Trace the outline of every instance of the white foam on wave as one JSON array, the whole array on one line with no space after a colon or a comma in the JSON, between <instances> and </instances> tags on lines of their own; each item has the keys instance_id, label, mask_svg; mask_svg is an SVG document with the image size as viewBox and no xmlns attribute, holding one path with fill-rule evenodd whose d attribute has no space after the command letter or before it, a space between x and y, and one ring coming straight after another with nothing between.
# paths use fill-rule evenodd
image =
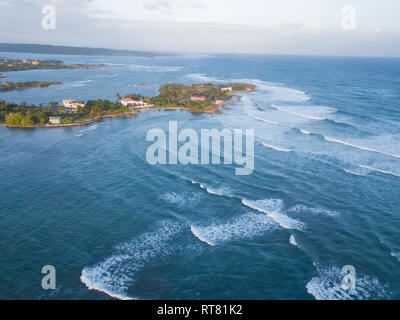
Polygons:
<instances>
[{"instance_id":1,"label":"white foam on wave","mask_svg":"<svg viewBox=\"0 0 400 320\"><path fill-rule=\"evenodd\" d=\"M172 193L167 193L159 197L163 200L176 205L180 208L189 205L193 205L199 203L199 202L201 198L201 194L199 193L192 193L188 192L180 193L170 192Z\"/></svg>"},{"instance_id":2,"label":"white foam on wave","mask_svg":"<svg viewBox=\"0 0 400 320\"><path fill-rule=\"evenodd\" d=\"M195 73L193 74L186 74L185 77L196 81L205 82L221 82L224 80L217 79L217 78L204 75L204 74Z\"/></svg>"},{"instance_id":3,"label":"white foam on wave","mask_svg":"<svg viewBox=\"0 0 400 320\"><path fill-rule=\"evenodd\" d=\"M134 281L134 277L136 273L144 268L146 264L161 256L165 256L171 254L175 249L169 242L170 238L181 230L181 226L171 222L165 222L154 232L147 233L137 238L122 244L116 248L116 252L111 256L92 267L87 267L83 269L80 279L90 290L96 290L118 299L124 300L135 299L127 295L127 290Z\"/></svg>"},{"instance_id":4,"label":"white foam on wave","mask_svg":"<svg viewBox=\"0 0 400 320\"><path fill-rule=\"evenodd\" d=\"M365 151L382 154L388 156L400 159L400 155L378 150L371 148L350 143L345 141L320 134L314 133L301 129L300 130L301 134L311 135L313 134L322 136L326 141L343 145L353 148Z\"/></svg>"},{"instance_id":5,"label":"white foam on wave","mask_svg":"<svg viewBox=\"0 0 400 320\"><path fill-rule=\"evenodd\" d=\"M300 132L303 134L307 135L311 135L312 133L308 131L301 129L300 128Z\"/></svg>"},{"instance_id":6,"label":"white foam on wave","mask_svg":"<svg viewBox=\"0 0 400 320\"><path fill-rule=\"evenodd\" d=\"M320 208L314 208L299 204L289 209L289 211L294 212L301 213L305 213L315 215L325 215L333 217L337 217L340 216L340 213L336 211L328 209Z\"/></svg>"},{"instance_id":7,"label":"white foam on wave","mask_svg":"<svg viewBox=\"0 0 400 320\"><path fill-rule=\"evenodd\" d=\"M386 285L381 285L377 278L358 274L356 274L356 288L347 290L348 289L342 287L342 281L345 275L341 271L341 269L335 266L319 268L317 268L319 275L308 282L306 286L308 293L315 297L318 300L357 300L380 299L388 299L390 296Z\"/></svg>"},{"instance_id":8,"label":"white foam on wave","mask_svg":"<svg viewBox=\"0 0 400 320\"><path fill-rule=\"evenodd\" d=\"M353 175L360 176L365 176L364 174L352 171L352 170L347 169L343 169L345 172Z\"/></svg>"},{"instance_id":9,"label":"white foam on wave","mask_svg":"<svg viewBox=\"0 0 400 320\"><path fill-rule=\"evenodd\" d=\"M275 105L271 105L271 107L279 111L283 112L297 116L310 120L322 121L327 119L325 118L315 116L309 115L304 114L292 111L285 108L279 107Z\"/></svg>"},{"instance_id":10,"label":"white foam on wave","mask_svg":"<svg viewBox=\"0 0 400 320\"><path fill-rule=\"evenodd\" d=\"M400 262L400 251L393 251L392 253L391 251L391 256L394 257Z\"/></svg>"},{"instance_id":11,"label":"white foam on wave","mask_svg":"<svg viewBox=\"0 0 400 320\"><path fill-rule=\"evenodd\" d=\"M335 138L324 136L324 139L327 141L339 144L341 144L354 148L361 150L366 151L383 154L388 156L400 159L400 155L390 153L382 151L377 150L372 148L356 145L351 143L340 140Z\"/></svg>"},{"instance_id":12,"label":"white foam on wave","mask_svg":"<svg viewBox=\"0 0 400 320\"><path fill-rule=\"evenodd\" d=\"M274 199L256 200L257 201L243 199L242 204L254 210L264 213L269 217L279 224L283 228L287 229L291 229L304 230L305 224L297 220L291 218L281 212L282 208L282 200L278 199Z\"/></svg>"},{"instance_id":13,"label":"white foam on wave","mask_svg":"<svg viewBox=\"0 0 400 320\"><path fill-rule=\"evenodd\" d=\"M275 125L279 125L279 122L278 122L271 120L259 117L254 115L250 113L248 113L248 115L249 117L262 122L271 124Z\"/></svg>"},{"instance_id":14,"label":"white foam on wave","mask_svg":"<svg viewBox=\"0 0 400 320\"><path fill-rule=\"evenodd\" d=\"M217 189L208 187L201 183L199 183L193 180L191 180L191 183L195 185L197 185L202 189L206 191L210 194L215 195L227 197L233 197L231 193L230 194L230 189L226 187L222 187Z\"/></svg>"},{"instance_id":15,"label":"white foam on wave","mask_svg":"<svg viewBox=\"0 0 400 320\"><path fill-rule=\"evenodd\" d=\"M277 228L277 224L271 219L264 215L250 213L246 214L226 223L207 226L191 226L191 231L196 238L210 246L214 246L229 241L237 239L249 239L264 234L265 232L274 230Z\"/></svg>"},{"instance_id":16,"label":"white foam on wave","mask_svg":"<svg viewBox=\"0 0 400 320\"><path fill-rule=\"evenodd\" d=\"M205 238L204 238L202 230L197 228L193 226L191 226L191 231L195 237L199 239L200 241L205 243L211 246L215 246L215 244L209 240L208 240Z\"/></svg>"},{"instance_id":17,"label":"white foam on wave","mask_svg":"<svg viewBox=\"0 0 400 320\"><path fill-rule=\"evenodd\" d=\"M298 245L294 236L295 235L291 235L289 239L289 243L293 246L298 247Z\"/></svg>"},{"instance_id":18,"label":"white foam on wave","mask_svg":"<svg viewBox=\"0 0 400 320\"><path fill-rule=\"evenodd\" d=\"M363 165L359 165L361 168L366 169L368 170L377 172L382 174L391 175L396 177L400 177L400 175L389 171L379 169L368 166Z\"/></svg>"},{"instance_id":19,"label":"white foam on wave","mask_svg":"<svg viewBox=\"0 0 400 320\"><path fill-rule=\"evenodd\" d=\"M299 90L286 87L258 80L253 80L259 89L267 91L271 100L281 101L294 102L301 102L311 100L311 98L304 92Z\"/></svg>"},{"instance_id":20,"label":"white foam on wave","mask_svg":"<svg viewBox=\"0 0 400 320\"><path fill-rule=\"evenodd\" d=\"M291 152L291 150L278 147L267 144L266 143L262 143L263 146L267 148L268 148L281 152Z\"/></svg>"}]
</instances>

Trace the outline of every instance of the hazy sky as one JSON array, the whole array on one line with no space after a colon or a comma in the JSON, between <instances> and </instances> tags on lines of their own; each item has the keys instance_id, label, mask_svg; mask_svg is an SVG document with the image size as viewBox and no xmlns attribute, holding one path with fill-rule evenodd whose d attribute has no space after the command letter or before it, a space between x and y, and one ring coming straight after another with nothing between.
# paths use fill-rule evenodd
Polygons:
<instances>
[{"instance_id":1,"label":"hazy sky","mask_svg":"<svg viewBox=\"0 0 400 320\"><path fill-rule=\"evenodd\" d=\"M96 46L125 49L169 51L292 54L395 56L400 56L400 0L274 0L144 0L0 0L0 42L19 42L87 46ZM56 30L46 30L42 28L42 6L52 4L56 9ZM355 29L343 29L344 14L342 10L347 4L355 7Z\"/></svg>"}]
</instances>

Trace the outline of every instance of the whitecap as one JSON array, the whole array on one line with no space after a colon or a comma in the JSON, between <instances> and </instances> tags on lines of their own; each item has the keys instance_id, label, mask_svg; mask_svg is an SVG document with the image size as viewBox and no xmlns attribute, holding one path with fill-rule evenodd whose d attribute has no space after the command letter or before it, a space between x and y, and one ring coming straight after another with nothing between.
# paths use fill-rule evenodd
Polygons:
<instances>
[{"instance_id":1,"label":"whitecap","mask_svg":"<svg viewBox=\"0 0 400 320\"><path fill-rule=\"evenodd\" d=\"M167 193L159 197L163 200L176 205L180 208L189 205L193 205L199 203L199 202L201 198L201 194L199 193L192 193L188 192L180 193L170 192L172 193Z\"/></svg>"},{"instance_id":2,"label":"whitecap","mask_svg":"<svg viewBox=\"0 0 400 320\"><path fill-rule=\"evenodd\" d=\"M400 175L389 171L379 169L368 166L363 165L359 165L361 168L366 169L368 170L377 172L382 174L391 175L396 177L400 177Z\"/></svg>"},{"instance_id":3,"label":"whitecap","mask_svg":"<svg viewBox=\"0 0 400 320\"><path fill-rule=\"evenodd\" d=\"M381 299L388 299L389 297L387 286L380 283L377 278L358 274L356 274L356 284L355 289L347 289L342 287L342 281L345 276L340 268L335 266L318 268L318 276L311 279L306 286L308 293L318 300L358 300Z\"/></svg>"},{"instance_id":4,"label":"whitecap","mask_svg":"<svg viewBox=\"0 0 400 320\"><path fill-rule=\"evenodd\" d=\"M316 116L304 114L292 111L285 108L280 107L273 105L271 105L271 107L279 111L283 112L297 116L307 119L311 120L322 121L327 119L325 118L324 118Z\"/></svg>"},{"instance_id":5,"label":"whitecap","mask_svg":"<svg viewBox=\"0 0 400 320\"><path fill-rule=\"evenodd\" d=\"M268 148L281 152L291 152L291 150L279 147L274 146L264 143L262 143L263 146L267 148Z\"/></svg>"},{"instance_id":6,"label":"whitecap","mask_svg":"<svg viewBox=\"0 0 400 320\"><path fill-rule=\"evenodd\" d=\"M395 252L391 252L391 256L394 257L400 262L400 251L393 251Z\"/></svg>"},{"instance_id":7,"label":"whitecap","mask_svg":"<svg viewBox=\"0 0 400 320\"><path fill-rule=\"evenodd\" d=\"M202 189L208 192L209 194L221 196L230 197L232 198L233 196L231 193L229 188L225 187L215 188L211 188L201 183L199 183L193 180L190 180L192 184L197 185Z\"/></svg>"},{"instance_id":8,"label":"whitecap","mask_svg":"<svg viewBox=\"0 0 400 320\"><path fill-rule=\"evenodd\" d=\"M210 246L214 246L225 242L237 239L249 239L263 234L267 231L270 231L276 229L277 225L272 219L264 215L248 213L229 222L222 224L215 224L207 226L191 226L191 231L196 238Z\"/></svg>"},{"instance_id":9,"label":"whitecap","mask_svg":"<svg viewBox=\"0 0 400 320\"><path fill-rule=\"evenodd\" d=\"M273 199L259 200L255 201L243 199L242 204L250 208L266 214L269 217L279 224L283 228L287 229L291 229L304 230L305 224L297 220L291 218L281 212L282 208L282 200L278 199Z\"/></svg>"},{"instance_id":10,"label":"whitecap","mask_svg":"<svg viewBox=\"0 0 400 320\"><path fill-rule=\"evenodd\" d=\"M149 263L159 257L168 255L174 252L175 248L170 242L170 238L176 234L181 230L181 226L171 222L164 222L156 231L147 233L132 240L124 243L118 246L115 253L92 267L85 267L82 271L80 279L90 290L96 290L107 294L112 297L125 300L134 299L127 294L127 289L132 285L136 273L141 270Z\"/></svg>"},{"instance_id":11,"label":"whitecap","mask_svg":"<svg viewBox=\"0 0 400 320\"><path fill-rule=\"evenodd\" d=\"M293 246L298 247L298 245L294 236L295 235L291 235L289 239L289 243Z\"/></svg>"},{"instance_id":12,"label":"whitecap","mask_svg":"<svg viewBox=\"0 0 400 320\"><path fill-rule=\"evenodd\" d=\"M311 214L316 215L325 215L333 217L337 217L340 216L340 213L336 211L328 209L320 208L316 208L310 207L303 205L299 204L289 209L289 211L294 212Z\"/></svg>"}]
</instances>

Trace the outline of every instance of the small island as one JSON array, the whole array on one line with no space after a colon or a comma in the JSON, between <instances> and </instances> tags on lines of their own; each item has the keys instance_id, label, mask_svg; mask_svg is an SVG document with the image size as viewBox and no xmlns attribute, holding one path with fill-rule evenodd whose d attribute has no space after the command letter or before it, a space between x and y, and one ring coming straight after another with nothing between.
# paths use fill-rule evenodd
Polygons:
<instances>
[{"instance_id":1,"label":"small island","mask_svg":"<svg viewBox=\"0 0 400 320\"><path fill-rule=\"evenodd\" d=\"M6 76L6 75L0 74L0 79L8 78Z\"/></svg>"},{"instance_id":2,"label":"small island","mask_svg":"<svg viewBox=\"0 0 400 320\"><path fill-rule=\"evenodd\" d=\"M255 86L250 84L238 83L222 85L208 84L201 84L188 85L178 84L168 84L164 85L159 88L159 95L153 97L143 96L139 94L127 94L124 99L118 93L116 96L116 102L100 99L87 101L63 100L63 106L60 106L58 102L52 102L46 105L42 104L38 106L28 105L24 102L19 104L8 103L4 101L0 101L0 125L11 127L23 127L27 128L44 127L52 128L57 127L84 126L106 118L131 117L141 112L152 110L184 110L196 113L218 113L224 106L230 102L235 93L255 91Z\"/></svg>"},{"instance_id":3,"label":"small island","mask_svg":"<svg viewBox=\"0 0 400 320\"><path fill-rule=\"evenodd\" d=\"M51 60L13 59L2 57L0 60L0 72L28 71L29 70L44 70L67 69L92 69L106 66L103 64L97 64L99 65L91 64L92 65L86 64L76 64L66 65L61 61L55 60Z\"/></svg>"},{"instance_id":4,"label":"small island","mask_svg":"<svg viewBox=\"0 0 400 320\"><path fill-rule=\"evenodd\" d=\"M0 92L12 91L17 90L23 90L35 88L45 88L49 87L53 85L61 85L62 83L63 82L51 81L37 81L17 82L16 83L12 82L6 81L4 85L0 83Z\"/></svg>"}]
</instances>

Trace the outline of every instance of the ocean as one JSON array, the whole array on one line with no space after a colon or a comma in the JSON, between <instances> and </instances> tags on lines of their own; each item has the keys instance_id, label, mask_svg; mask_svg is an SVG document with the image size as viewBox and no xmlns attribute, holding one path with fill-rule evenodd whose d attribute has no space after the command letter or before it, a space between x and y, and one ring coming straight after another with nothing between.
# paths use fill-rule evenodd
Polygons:
<instances>
[{"instance_id":1,"label":"ocean","mask_svg":"<svg viewBox=\"0 0 400 320\"><path fill-rule=\"evenodd\" d=\"M0 100L38 104L70 98L84 100L101 98L115 100L117 94L137 93L154 96L159 86L168 83L217 83L245 82L256 85L256 92L243 93L219 114L195 114L185 111L148 111L129 119L108 119L87 127L22 129L0 128L0 299L349 299L400 299L400 59L372 58L240 55L181 55L150 58L91 56L61 56L9 53L0 53L4 57L62 60L66 63L105 63L105 68L90 70L42 70L5 73L10 81L42 80L62 81L63 85L48 88L0 93ZM177 121L179 129L255 129L255 166L252 175L236 176L234 165L150 165L146 160L147 132L154 128L167 130L169 121ZM42 289L42 268L47 265L55 266L56 274L56 290ZM354 288L346 288L342 282L346 275L342 269L349 266L355 267Z\"/></svg>"}]
</instances>

